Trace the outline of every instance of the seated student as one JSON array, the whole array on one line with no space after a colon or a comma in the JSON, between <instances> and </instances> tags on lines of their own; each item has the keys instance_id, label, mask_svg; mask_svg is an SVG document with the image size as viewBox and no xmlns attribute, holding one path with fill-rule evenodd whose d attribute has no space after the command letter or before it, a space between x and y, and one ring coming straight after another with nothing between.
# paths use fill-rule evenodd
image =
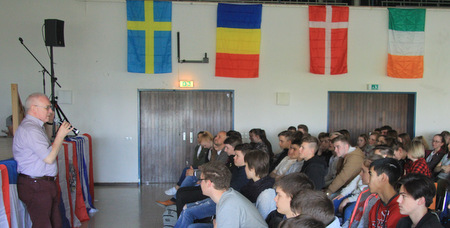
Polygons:
<instances>
[{"instance_id":1,"label":"seated student","mask_svg":"<svg viewBox=\"0 0 450 228\"><path fill-rule=\"evenodd\" d=\"M318 152L317 150L317 155L323 159L326 163L327 164L327 168L329 167L329 163L330 159L333 154L333 149L330 150L331 143L330 138L330 134L325 132L321 132L318 136L319 142L320 142Z\"/></svg>"},{"instance_id":2,"label":"seated student","mask_svg":"<svg viewBox=\"0 0 450 228\"><path fill-rule=\"evenodd\" d=\"M450 132L446 130L442 131L440 134L445 137L444 138L446 144L450 144Z\"/></svg>"},{"instance_id":3,"label":"seated student","mask_svg":"<svg viewBox=\"0 0 450 228\"><path fill-rule=\"evenodd\" d=\"M298 160L303 160L304 162L301 169L301 172L306 174L314 184L316 190L321 190L324 186L324 178L326 174L327 170L326 163L320 157L315 154L318 148L318 141L316 137L311 136L307 136L303 138L300 148Z\"/></svg>"},{"instance_id":4,"label":"seated student","mask_svg":"<svg viewBox=\"0 0 450 228\"><path fill-rule=\"evenodd\" d=\"M297 138L293 140L291 144L288 156L289 158L293 158L296 160L295 161L284 174L285 175L296 172L299 172L302 168L304 163L303 158L300 157L300 150L302 142L302 139L298 138ZM275 177L278 178L279 176Z\"/></svg>"},{"instance_id":5,"label":"seated student","mask_svg":"<svg viewBox=\"0 0 450 228\"><path fill-rule=\"evenodd\" d=\"M374 154L370 154L364 161L361 167L360 178L361 176L361 181L364 187L358 195L354 192L347 198L343 200L339 206L340 210L346 206L346 201L351 202L355 202L354 208L351 212L351 215L348 220L344 219L344 223L341 228L345 228L352 227L350 228L362 227L368 227L368 221L369 213L373 205L378 201L378 197L376 193L371 193L368 186L370 178L369 171L370 165L373 161L384 158L379 155ZM345 208L344 214L348 214L348 208Z\"/></svg>"},{"instance_id":6,"label":"seated student","mask_svg":"<svg viewBox=\"0 0 450 228\"><path fill-rule=\"evenodd\" d=\"M180 209L177 199L177 211L180 210L179 217L175 227L187 227L192 224L194 220L201 219L213 216L215 213L216 204L211 198L207 198L196 202L191 202L185 205L180 205ZM245 154L255 149L258 144L249 144L249 143L237 145L234 149L235 154L234 159L234 166L230 167L229 168L232 174L230 184L231 188L237 191L241 191L241 188L246 185L248 181L245 170L245 164L244 160Z\"/></svg>"},{"instance_id":7,"label":"seated student","mask_svg":"<svg viewBox=\"0 0 450 228\"><path fill-rule=\"evenodd\" d=\"M300 171L300 164L296 164L297 162L298 154L300 145L299 145L301 141L297 140L293 140L291 141L287 141L283 146L288 146L288 151L287 155L277 166L270 174L271 177L276 179L277 178L287 174L290 169L291 169L291 174L293 172ZM295 164L295 165L292 169L291 168L291 166ZM282 145L281 143L281 139L280 142L280 148ZM294 142L297 144L293 145L293 143Z\"/></svg>"},{"instance_id":8,"label":"seated student","mask_svg":"<svg viewBox=\"0 0 450 228\"><path fill-rule=\"evenodd\" d=\"M424 158L424 147L422 142L414 139L410 148L407 153L408 153L408 157L411 161L405 164L405 174L414 173L420 173L425 175L429 177L431 177L431 173L426 162Z\"/></svg>"},{"instance_id":9,"label":"seated student","mask_svg":"<svg viewBox=\"0 0 450 228\"><path fill-rule=\"evenodd\" d=\"M408 133L403 133L399 134L397 138L398 142L402 143L406 148L406 149L409 148L409 147L411 143L411 138Z\"/></svg>"},{"instance_id":10,"label":"seated student","mask_svg":"<svg viewBox=\"0 0 450 228\"><path fill-rule=\"evenodd\" d=\"M392 148L394 152L394 154L393 158L395 158L399 163L403 170L405 170L405 164L410 161L407 156L407 149L410 147L406 147L405 144L397 140L398 141L395 141Z\"/></svg>"},{"instance_id":11,"label":"seated student","mask_svg":"<svg viewBox=\"0 0 450 228\"><path fill-rule=\"evenodd\" d=\"M410 227L421 228L426 227L435 228L442 227L437 216L431 213L428 208L433 201L436 191L434 183L430 178L420 174L408 174L401 179L398 183L400 185L399 196L397 200L400 209L400 213L409 216L400 219L396 227L399 228L405 228Z\"/></svg>"},{"instance_id":12,"label":"seated student","mask_svg":"<svg viewBox=\"0 0 450 228\"><path fill-rule=\"evenodd\" d=\"M328 187L326 191L327 194L330 195L336 192L340 189L345 186L359 174L361 165L364 159L364 153L359 148L351 147L349 142L347 138L341 135L333 139L333 144L335 148L336 156L344 158L341 168L338 170L337 175L330 185Z\"/></svg>"},{"instance_id":13,"label":"seated student","mask_svg":"<svg viewBox=\"0 0 450 228\"><path fill-rule=\"evenodd\" d=\"M417 136L413 138L413 142L415 140L420 141L423 145L425 150L429 150L429 145L426 139L422 136Z\"/></svg>"},{"instance_id":14,"label":"seated student","mask_svg":"<svg viewBox=\"0 0 450 228\"><path fill-rule=\"evenodd\" d=\"M296 132L297 130L298 129L294 126L289 126L287 130L288 131L292 132Z\"/></svg>"},{"instance_id":15,"label":"seated student","mask_svg":"<svg viewBox=\"0 0 450 228\"><path fill-rule=\"evenodd\" d=\"M398 136L398 132L397 131L392 129L393 130L388 130L386 134L387 137L395 138L395 140Z\"/></svg>"},{"instance_id":16,"label":"seated student","mask_svg":"<svg viewBox=\"0 0 450 228\"><path fill-rule=\"evenodd\" d=\"M304 134L302 135L307 135L309 134L309 130L307 126L308 125L303 124L299 124L297 127L299 132L300 131Z\"/></svg>"},{"instance_id":17,"label":"seated student","mask_svg":"<svg viewBox=\"0 0 450 228\"><path fill-rule=\"evenodd\" d=\"M238 192L230 187L231 174L228 168L223 164L216 162L213 162L206 164L201 167L202 171L200 182L202 191L204 195L208 196L217 204L216 211L215 227L219 228L242 227L253 227L257 228L262 227L267 227L267 225L255 206L246 198Z\"/></svg>"},{"instance_id":18,"label":"seated student","mask_svg":"<svg viewBox=\"0 0 450 228\"><path fill-rule=\"evenodd\" d=\"M399 196L395 188L395 186L402 173L401 167L395 159L391 158L384 158L382 159L376 160L371 163L369 171L370 176L369 185L370 192L377 194L380 198L370 210L369 217L368 228L395 227L400 219L405 216L400 213L397 201Z\"/></svg>"},{"instance_id":19,"label":"seated student","mask_svg":"<svg viewBox=\"0 0 450 228\"><path fill-rule=\"evenodd\" d=\"M337 156L335 150L334 145L331 141L342 134L338 132L332 132L330 135L330 139L329 150L332 154L329 160L328 165L328 169L327 174L325 177L325 187L328 187L332 182L335 178L337 173L337 169L339 165L340 164L341 164L343 159Z\"/></svg>"},{"instance_id":20,"label":"seated student","mask_svg":"<svg viewBox=\"0 0 450 228\"><path fill-rule=\"evenodd\" d=\"M273 178L268 175L269 165L269 156L267 153L257 150L251 151L245 155L244 159L245 163L245 171L248 179L250 179L246 185L242 187L240 192L253 203L255 203L258 210L264 219L266 219L267 215L272 211L276 209L276 205L274 199L276 194L274 189L272 188L275 182Z\"/></svg>"},{"instance_id":21,"label":"seated student","mask_svg":"<svg viewBox=\"0 0 450 228\"><path fill-rule=\"evenodd\" d=\"M357 143L357 147L361 149L365 154L366 155L371 151L369 147L368 146L368 138L367 134L361 134L358 136Z\"/></svg>"},{"instance_id":22,"label":"seated student","mask_svg":"<svg viewBox=\"0 0 450 228\"><path fill-rule=\"evenodd\" d=\"M384 158L393 158L394 156L394 152L392 148L386 145L378 145L373 149L373 153L382 156Z\"/></svg>"},{"instance_id":23,"label":"seated student","mask_svg":"<svg viewBox=\"0 0 450 228\"><path fill-rule=\"evenodd\" d=\"M320 221L316 219L311 216L305 215L302 215L288 219L285 220L281 222L279 227L282 228L325 228L325 225Z\"/></svg>"},{"instance_id":24,"label":"seated student","mask_svg":"<svg viewBox=\"0 0 450 228\"><path fill-rule=\"evenodd\" d=\"M429 150L425 151L425 159L429 168L431 173L433 173L433 171L436 166L447 153L447 145L446 145L444 136L440 134L436 134L433 138L432 144L433 150Z\"/></svg>"},{"instance_id":25,"label":"seated student","mask_svg":"<svg viewBox=\"0 0 450 228\"><path fill-rule=\"evenodd\" d=\"M199 165L204 164L205 160L206 160L206 156L209 152L208 151L212 149L213 145L213 137L211 133L207 131L202 131L198 133L197 137L198 145L194 148L196 148L197 155L194 159L193 164L191 167L187 167L183 170L178 182L177 182L176 186L169 189L165 191L165 194L170 196L175 195L177 191L180 187L186 177L186 173L188 169L198 168Z\"/></svg>"},{"instance_id":26,"label":"seated student","mask_svg":"<svg viewBox=\"0 0 450 228\"><path fill-rule=\"evenodd\" d=\"M441 160L439 164L435 167L434 172L437 173L437 201L436 208L442 208L443 201L444 195L445 197L445 190L447 189L448 183L448 178L450 177L449 172L450 174L450 153L447 153ZM448 149L450 152L450 144L448 144Z\"/></svg>"},{"instance_id":27,"label":"seated student","mask_svg":"<svg viewBox=\"0 0 450 228\"><path fill-rule=\"evenodd\" d=\"M295 215L292 211L290 205L293 196L303 189L313 189L314 187L312 182L305 174L301 173L292 173L287 175L283 176L276 181L274 187L277 194L275 198L276 206L277 207L276 211L272 211L266 219L267 224L271 227L276 228L283 219L290 218L294 217ZM279 214L275 213L278 212Z\"/></svg>"},{"instance_id":28,"label":"seated student","mask_svg":"<svg viewBox=\"0 0 450 228\"><path fill-rule=\"evenodd\" d=\"M339 219L335 216L334 211L333 203L324 192L320 191L313 190L305 189L293 196L291 203L291 209L295 215L308 215L320 221L322 221L327 228L340 228Z\"/></svg>"},{"instance_id":29,"label":"seated student","mask_svg":"<svg viewBox=\"0 0 450 228\"><path fill-rule=\"evenodd\" d=\"M171 189L170 190L174 191L173 194L174 196L170 199L166 201L156 201L158 204L165 205L165 206L172 205L176 203L176 197L177 189L185 187L195 186L199 185L197 184L199 173L195 172L198 170L196 170L191 166L187 171L186 169L185 177L181 184L176 186L175 190ZM223 143L223 148L222 150L226 153L224 153L216 158L218 158L224 155L228 155L226 165L231 169L233 165L234 147L237 145L242 144L242 142L241 138L235 136L231 136L226 138ZM222 163L224 159L220 159ZM168 189L166 192L169 191Z\"/></svg>"},{"instance_id":30,"label":"seated student","mask_svg":"<svg viewBox=\"0 0 450 228\"><path fill-rule=\"evenodd\" d=\"M381 135L387 135L387 134L389 130L393 130L391 126L387 125L385 125L380 128Z\"/></svg>"},{"instance_id":31,"label":"seated student","mask_svg":"<svg viewBox=\"0 0 450 228\"><path fill-rule=\"evenodd\" d=\"M222 153L224 148L224 142L226 139L228 137L226 132L224 131L220 131L214 138L214 149L211 153L207 155L207 160L205 161L219 161L223 163L224 164L226 163L228 159L228 155L226 153Z\"/></svg>"},{"instance_id":32,"label":"seated student","mask_svg":"<svg viewBox=\"0 0 450 228\"><path fill-rule=\"evenodd\" d=\"M369 136L368 143L368 145L372 148L373 148L377 145L379 134L380 133L375 132L371 132Z\"/></svg>"},{"instance_id":33,"label":"seated student","mask_svg":"<svg viewBox=\"0 0 450 228\"><path fill-rule=\"evenodd\" d=\"M265 130L257 128L253 128L255 129L251 129L249 132L250 141L256 143L262 143L266 145L270 160L270 164L273 162L274 154L273 152L271 143L269 141L266 136Z\"/></svg>"},{"instance_id":34,"label":"seated student","mask_svg":"<svg viewBox=\"0 0 450 228\"><path fill-rule=\"evenodd\" d=\"M201 143L206 134L212 138L212 134L206 131L199 131L197 135L197 145L194 149L195 154L193 159L192 166L196 168L205 163L205 157L207 153L207 151L211 148L211 144L208 145L209 147L210 148L204 147L201 145Z\"/></svg>"},{"instance_id":35,"label":"seated student","mask_svg":"<svg viewBox=\"0 0 450 228\"><path fill-rule=\"evenodd\" d=\"M282 150L282 152L281 152L276 155L275 156L274 160L269 170L271 172L275 169L282 160L287 156L290 145L293 140L293 133L292 133L289 131L283 131L278 134L279 141L279 145Z\"/></svg>"}]
</instances>

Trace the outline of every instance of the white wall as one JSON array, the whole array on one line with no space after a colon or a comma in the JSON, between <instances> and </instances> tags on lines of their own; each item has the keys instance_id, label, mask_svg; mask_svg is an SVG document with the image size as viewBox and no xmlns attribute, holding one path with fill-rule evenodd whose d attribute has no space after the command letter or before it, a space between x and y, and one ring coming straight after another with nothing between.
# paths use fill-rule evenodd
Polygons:
<instances>
[{"instance_id":1,"label":"white wall","mask_svg":"<svg viewBox=\"0 0 450 228\"><path fill-rule=\"evenodd\" d=\"M71 90L73 95L73 103L60 105L73 124L83 132L89 132L94 138L95 182L138 182L138 106L137 101L138 89L178 89L177 80L195 80L195 89L231 89L235 91L235 129L243 133L256 126L265 129L277 151L276 134L290 125L306 123L314 134L327 130L327 91L365 91L368 83L380 84L382 92L417 92L416 135L424 135L430 139L432 134L450 128L448 117L450 110L448 103L450 96L448 92L450 65L450 9L428 9L426 20L425 73L423 79L407 80L386 77L387 35L388 17L386 8L350 7L350 18L348 48L348 74L340 76L321 76L308 73L309 68L308 25L307 7L303 6L265 5L263 9L260 78L254 79L214 78L215 51L216 4L173 2L173 73L160 75L131 74L126 72L126 10L124 2L57 0L2 0L0 4L0 128L5 129L4 119L11 113L10 83L18 83L23 101L30 92L42 91L42 77L39 66L18 41L19 36L49 70L49 62L41 35L41 29L44 19L55 18L65 21L65 48L54 47L55 71L63 90ZM177 64L176 59L176 31L181 33L181 51L183 59L201 59L206 51L210 59L210 64ZM289 92L291 98L289 106L276 106L276 92ZM124 137L133 137L128 142Z\"/></svg>"}]
</instances>

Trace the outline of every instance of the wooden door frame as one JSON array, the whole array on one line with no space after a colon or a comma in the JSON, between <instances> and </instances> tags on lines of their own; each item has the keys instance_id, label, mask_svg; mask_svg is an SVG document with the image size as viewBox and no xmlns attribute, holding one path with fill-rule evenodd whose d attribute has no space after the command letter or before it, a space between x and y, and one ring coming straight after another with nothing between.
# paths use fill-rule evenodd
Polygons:
<instances>
[{"instance_id":1,"label":"wooden door frame","mask_svg":"<svg viewBox=\"0 0 450 228\"><path fill-rule=\"evenodd\" d=\"M196 90L176 89L138 89L137 92L137 101L138 105L137 110L138 120L137 124L138 124L137 130L138 128L138 174L139 178L138 183L140 185L142 184L141 161L141 127L140 102L140 96L141 92L187 92L220 92L228 92L232 94L231 101L232 110L231 117L231 126L233 130L234 128L234 110L235 112L234 105L235 107L234 98L235 90L210 90L200 89Z\"/></svg>"},{"instance_id":2,"label":"wooden door frame","mask_svg":"<svg viewBox=\"0 0 450 228\"><path fill-rule=\"evenodd\" d=\"M376 91L378 92L364 91L328 91L327 102L327 132L331 131L330 130L329 122L330 120L330 94L335 93L363 93L367 94L371 93L376 94L401 94L414 95L414 97L413 101L408 100L408 102L412 102L413 102L413 108L415 110L407 110L409 111L407 112L412 111L413 115L411 118L413 123L412 129L412 133L411 138L415 137L416 120L417 100L417 92L384 92ZM408 109L412 109L409 103L408 105Z\"/></svg>"}]
</instances>

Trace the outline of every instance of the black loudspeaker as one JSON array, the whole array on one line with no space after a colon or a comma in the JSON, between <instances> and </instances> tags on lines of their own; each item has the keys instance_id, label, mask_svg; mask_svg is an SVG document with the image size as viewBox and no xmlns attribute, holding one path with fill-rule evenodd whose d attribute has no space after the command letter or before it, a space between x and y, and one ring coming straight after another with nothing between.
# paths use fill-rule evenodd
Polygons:
<instances>
[{"instance_id":1,"label":"black loudspeaker","mask_svg":"<svg viewBox=\"0 0 450 228\"><path fill-rule=\"evenodd\" d=\"M65 46L64 37L64 21L55 19L46 19L45 22L45 46L63 47Z\"/></svg>"}]
</instances>

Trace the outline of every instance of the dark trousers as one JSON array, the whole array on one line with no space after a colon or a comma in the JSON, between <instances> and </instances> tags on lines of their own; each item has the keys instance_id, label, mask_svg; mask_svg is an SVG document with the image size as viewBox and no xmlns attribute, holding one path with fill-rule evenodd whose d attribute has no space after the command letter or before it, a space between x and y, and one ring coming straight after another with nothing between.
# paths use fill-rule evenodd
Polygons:
<instances>
[{"instance_id":1,"label":"dark trousers","mask_svg":"<svg viewBox=\"0 0 450 228\"><path fill-rule=\"evenodd\" d=\"M58 228L62 227L61 217L59 210L59 198L58 189L55 181L44 180L38 179L34 179L27 177L19 175L17 183L17 187L19 199L25 204L32 220L33 228Z\"/></svg>"},{"instance_id":2,"label":"dark trousers","mask_svg":"<svg viewBox=\"0 0 450 228\"><path fill-rule=\"evenodd\" d=\"M176 200L177 212L178 216L179 216L185 204L194 202L202 200L208 197L202 194L202 191L200 186L193 186L191 187L183 187L178 189L176 196Z\"/></svg>"}]
</instances>

